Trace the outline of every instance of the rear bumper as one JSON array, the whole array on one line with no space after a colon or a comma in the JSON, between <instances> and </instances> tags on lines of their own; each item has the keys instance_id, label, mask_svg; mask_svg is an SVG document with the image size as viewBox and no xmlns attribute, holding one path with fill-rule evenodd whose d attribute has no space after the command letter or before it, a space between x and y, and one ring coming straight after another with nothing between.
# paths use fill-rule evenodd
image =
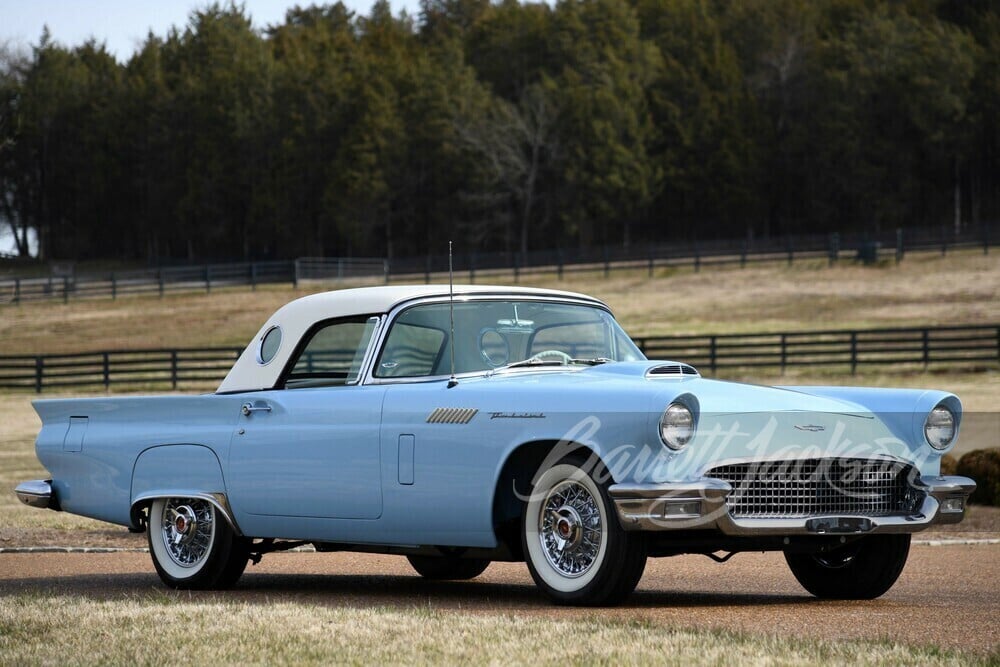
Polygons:
<instances>
[{"instance_id":1,"label":"rear bumper","mask_svg":"<svg viewBox=\"0 0 1000 667\"><path fill-rule=\"evenodd\" d=\"M58 504L51 485L51 480L33 480L20 483L15 489L14 493L21 502L32 507L41 508L58 509Z\"/></svg>"},{"instance_id":2,"label":"rear bumper","mask_svg":"<svg viewBox=\"0 0 1000 667\"><path fill-rule=\"evenodd\" d=\"M727 535L742 536L892 533L914 533L936 524L948 524L962 522L969 497L976 487L975 481L964 477L950 476L922 479L913 488L924 495L918 509L905 515L875 516L846 515L763 518L732 517L726 502L733 489L728 482L713 478L705 478L692 482L652 484L615 484L609 490L624 530L661 531L703 529L716 529Z\"/></svg>"}]
</instances>

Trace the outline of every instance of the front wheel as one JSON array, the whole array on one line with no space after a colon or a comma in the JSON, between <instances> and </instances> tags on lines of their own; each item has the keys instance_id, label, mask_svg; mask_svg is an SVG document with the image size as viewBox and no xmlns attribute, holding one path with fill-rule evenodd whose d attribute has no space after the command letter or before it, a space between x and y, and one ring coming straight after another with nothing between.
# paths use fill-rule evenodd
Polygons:
<instances>
[{"instance_id":1,"label":"front wheel","mask_svg":"<svg viewBox=\"0 0 1000 667\"><path fill-rule=\"evenodd\" d=\"M874 599L888 591L896 581L904 568L908 555L910 540L910 534L890 534L864 537L837 549L820 553L785 553L786 560L794 576L805 589L817 597L827 599Z\"/></svg>"},{"instance_id":2,"label":"front wheel","mask_svg":"<svg viewBox=\"0 0 1000 667\"><path fill-rule=\"evenodd\" d=\"M224 589L233 586L242 574L249 558L249 542L237 536L227 522L210 502L201 499L183 498L155 499L150 508L147 534L153 564L162 581L169 587L177 589Z\"/></svg>"},{"instance_id":3,"label":"front wheel","mask_svg":"<svg viewBox=\"0 0 1000 667\"><path fill-rule=\"evenodd\" d=\"M415 571L425 578L433 580L466 580L474 578L481 574L489 566L490 561L486 559L462 558L450 556L408 556L408 560Z\"/></svg>"},{"instance_id":4,"label":"front wheel","mask_svg":"<svg viewBox=\"0 0 1000 667\"><path fill-rule=\"evenodd\" d=\"M618 604L634 590L644 570L647 555L642 534L625 532L619 523L605 482L597 482L581 458L569 457L540 473L525 507L522 525L522 543L529 570L536 584L556 603L594 606Z\"/></svg>"}]
</instances>

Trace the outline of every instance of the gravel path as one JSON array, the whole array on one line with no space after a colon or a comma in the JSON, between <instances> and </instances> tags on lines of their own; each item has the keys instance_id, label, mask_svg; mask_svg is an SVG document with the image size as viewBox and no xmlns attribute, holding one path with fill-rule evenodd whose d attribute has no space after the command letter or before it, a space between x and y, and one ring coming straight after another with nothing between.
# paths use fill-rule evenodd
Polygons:
<instances>
[{"instance_id":1,"label":"gravel path","mask_svg":"<svg viewBox=\"0 0 1000 667\"><path fill-rule=\"evenodd\" d=\"M430 608L471 613L533 615L566 618L617 617L685 628L713 628L801 637L890 639L903 642L989 651L1000 647L1000 545L913 546L907 566L895 587L879 600L862 602L820 602L805 594L787 569L780 554L740 554L724 565L697 556L651 559L637 591L623 607L600 610L552 607L536 590L523 564L496 563L472 582L428 582L416 577L402 557L355 554L280 553L266 556L259 565L249 567L236 590L220 593L175 593L161 587L146 553L74 554L49 553L0 554L0 596L21 593L47 593L103 599L129 598L152 591L190 599L235 599L262 604L283 600L325 605L363 607Z\"/></svg>"}]
</instances>

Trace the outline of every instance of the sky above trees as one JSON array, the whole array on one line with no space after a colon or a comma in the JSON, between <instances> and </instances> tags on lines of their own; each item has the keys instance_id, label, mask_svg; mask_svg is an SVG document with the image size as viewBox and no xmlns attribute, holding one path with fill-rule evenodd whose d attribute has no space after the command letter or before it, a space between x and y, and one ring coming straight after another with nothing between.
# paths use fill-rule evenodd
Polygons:
<instances>
[{"instance_id":1,"label":"sky above trees","mask_svg":"<svg viewBox=\"0 0 1000 667\"><path fill-rule=\"evenodd\" d=\"M37 41L46 25L54 42L70 46L80 44L92 38L105 44L108 52L120 62L126 62L142 44L149 32L164 36L171 27L184 28L192 12L208 7L211 3L206 0L169 0L158 2L130 0L95 0L85 4L77 0L0 0L0 41L17 46L28 47ZM286 11L297 4L288 0L243 0L241 4L257 29L284 22ZM419 3L414 0L392 0L393 12L405 10L414 16L419 12ZM360 13L368 13L372 0L349 0L344 4L351 10Z\"/></svg>"}]
</instances>

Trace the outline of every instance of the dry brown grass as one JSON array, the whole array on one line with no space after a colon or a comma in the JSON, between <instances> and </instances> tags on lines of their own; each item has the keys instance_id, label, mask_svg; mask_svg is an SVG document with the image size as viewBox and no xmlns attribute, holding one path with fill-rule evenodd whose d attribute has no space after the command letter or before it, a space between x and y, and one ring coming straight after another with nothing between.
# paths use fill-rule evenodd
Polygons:
<instances>
[{"instance_id":1,"label":"dry brown grass","mask_svg":"<svg viewBox=\"0 0 1000 667\"><path fill-rule=\"evenodd\" d=\"M21 595L0 597L0 664L192 664L441 664L642 664L675 665L701 664L794 665L963 665L988 663L992 657L931 647L916 647L890 641L809 640L713 631L680 630L652 623L602 619L599 613L582 620L562 620L497 613L442 612L427 609L341 608L312 604L282 602L260 605L219 599L187 600L178 595L148 594L125 600L98 601L56 595Z\"/></svg>"},{"instance_id":2,"label":"dry brown grass","mask_svg":"<svg viewBox=\"0 0 1000 667\"><path fill-rule=\"evenodd\" d=\"M28 354L85 351L105 349L134 349L164 347L198 347L220 345L244 345L273 311L291 299L308 294L306 290L295 291L287 288L270 288L256 291L232 290L210 293L170 294L161 299L154 296L129 297L116 300L72 301L68 304L50 303L34 303L17 306L4 306L0 311L0 336L7 342L6 349L9 354Z\"/></svg>"},{"instance_id":3,"label":"dry brown grass","mask_svg":"<svg viewBox=\"0 0 1000 667\"><path fill-rule=\"evenodd\" d=\"M1000 252L987 256L967 253L946 256L910 256L901 265L888 264L871 268L845 262L831 268L824 262L802 262L791 265L777 264L744 269L737 268L665 271L650 281L643 271L630 276L611 274L610 278L594 277L577 285L571 280L562 281L566 289L577 289L597 296L610 304L631 335L649 335L665 333L720 333L970 323L991 323L1000 320Z\"/></svg>"},{"instance_id":4,"label":"dry brown grass","mask_svg":"<svg viewBox=\"0 0 1000 667\"><path fill-rule=\"evenodd\" d=\"M600 271L582 274L522 276L522 284L579 291L597 296L610 304L628 331L634 335L669 333L710 333L966 323L992 323L1000 320L1000 252L985 256L977 251L961 251L944 256L910 254L903 263L866 267L844 262L832 268L819 261L757 265L748 268L712 267L695 274L691 268L660 269L651 280L643 269L613 271L607 280ZM202 293L131 297L119 299L0 306L0 334L6 354L50 353L125 348L244 345L273 311L293 298L317 291L349 285L315 284L295 290L287 286L272 286L252 292L242 288ZM512 275L478 276L478 282L510 283ZM469 276L457 275L456 281L465 282Z\"/></svg>"}]
</instances>

